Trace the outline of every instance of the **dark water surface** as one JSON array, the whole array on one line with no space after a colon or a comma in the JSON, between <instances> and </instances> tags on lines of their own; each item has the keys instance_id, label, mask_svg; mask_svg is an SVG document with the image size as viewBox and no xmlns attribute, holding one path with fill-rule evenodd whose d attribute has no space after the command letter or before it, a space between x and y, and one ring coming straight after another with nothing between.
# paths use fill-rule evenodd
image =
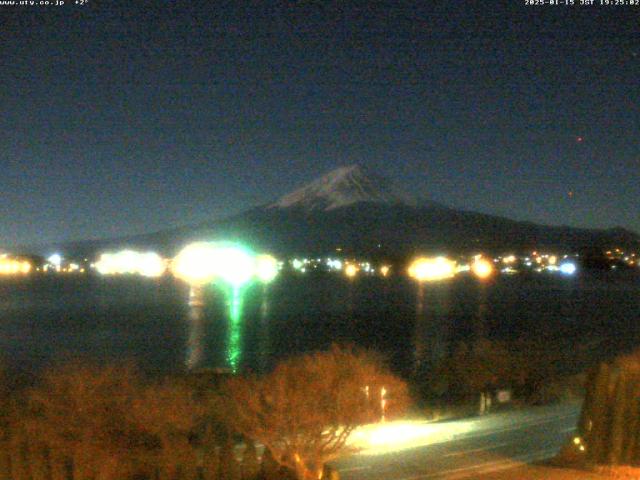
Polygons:
<instances>
[{"instance_id":1,"label":"dark water surface","mask_svg":"<svg viewBox=\"0 0 640 480\"><path fill-rule=\"evenodd\" d=\"M640 345L640 281L636 275L601 275L583 274L575 278L541 275L504 276L485 286L466 276L442 284L426 285L420 302L417 285L407 279L362 277L352 281L336 275L320 274L282 276L266 289L256 284L234 294L213 286L205 291L203 357L203 366L249 368L255 370L267 369L276 360L295 353L328 347L332 342L351 342L387 353L393 367L401 373L409 373L418 361L442 356L454 342L483 336L508 340L531 339L556 345L570 357L576 356L576 367ZM188 287L169 278L158 280L130 277L49 277L0 280L0 348L4 362L13 369L36 370L70 354L100 361L131 359L146 370L163 372L184 369L189 333Z\"/></svg>"}]
</instances>

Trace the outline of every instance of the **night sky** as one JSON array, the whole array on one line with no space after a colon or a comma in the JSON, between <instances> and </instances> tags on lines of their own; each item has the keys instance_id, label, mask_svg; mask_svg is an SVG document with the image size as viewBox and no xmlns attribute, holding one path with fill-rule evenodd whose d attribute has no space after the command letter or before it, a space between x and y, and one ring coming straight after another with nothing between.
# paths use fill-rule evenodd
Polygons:
<instances>
[{"instance_id":1,"label":"night sky","mask_svg":"<svg viewBox=\"0 0 640 480\"><path fill-rule=\"evenodd\" d=\"M543 223L591 227L622 226L640 232L640 6L524 6L524 0L505 2L440 2L258 1L128 2L91 0L82 8L67 0L65 7L0 6L0 165L1 171L0 246L127 235L216 219L271 200L336 167L361 163L405 186L409 192L457 207Z\"/></svg>"}]
</instances>

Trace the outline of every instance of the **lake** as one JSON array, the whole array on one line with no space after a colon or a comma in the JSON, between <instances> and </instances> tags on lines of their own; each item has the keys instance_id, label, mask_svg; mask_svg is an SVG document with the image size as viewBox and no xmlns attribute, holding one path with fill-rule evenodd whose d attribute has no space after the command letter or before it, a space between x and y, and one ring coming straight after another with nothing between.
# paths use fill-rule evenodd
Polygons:
<instances>
[{"instance_id":1,"label":"lake","mask_svg":"<svg viewBox=\"0 0 640 480\"><path fill-rule=\"evenodd\" d=\"M194 311L187 305L188 287L168 277L157 280L134 277L58 276L0 279L0 347L5 364L12 369L34 371L69 355L100 361L131 359L146 371L164 372L182 370L196 340L202 351L200 366L260 370L268 369L278 359L296 353L327 347L333 342L358 344L386 353L394 370L408 376L417 363L437 361L455 342L484 336L499 339L531 339L559 346L566 354L568 371L640 345L640 279L632 273L592 274L583 272L575 277L541 274L502 276L485 285L465 275L443 283L425 285L421 295L415 283L404 277L360 277L352 281L334 274L283 275L269 286L255 285L234 293L214 286L205 289L205 307L198 313L202 330L198 335L191 332Z\"/></svg>"}]
</instances>

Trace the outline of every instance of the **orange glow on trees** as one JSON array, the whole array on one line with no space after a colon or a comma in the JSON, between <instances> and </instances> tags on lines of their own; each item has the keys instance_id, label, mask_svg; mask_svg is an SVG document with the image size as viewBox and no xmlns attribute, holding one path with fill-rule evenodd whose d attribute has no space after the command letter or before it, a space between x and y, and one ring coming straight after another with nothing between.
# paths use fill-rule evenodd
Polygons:
<instances>
[{"instance_id":1,"label":"orange glow on trees","mask_svg":"<svg viewBox=\"0 0 640 480\"><path fill-rule=\"evenodd\" d=\"M347 440L357 426L379 420L382 415L380 397L365 393L385 391L384 413L388 418L408 404L407 386L404 382L390 374L371 353L333 346L329 351L304 355L280 363L273 372L263 377L232 378L227 383L219 402L220 421L228 423L231 429L263 444L278 463L295 471L299 479L318 479L326 463L348 453Z\"/></svg>"}]
</instances>

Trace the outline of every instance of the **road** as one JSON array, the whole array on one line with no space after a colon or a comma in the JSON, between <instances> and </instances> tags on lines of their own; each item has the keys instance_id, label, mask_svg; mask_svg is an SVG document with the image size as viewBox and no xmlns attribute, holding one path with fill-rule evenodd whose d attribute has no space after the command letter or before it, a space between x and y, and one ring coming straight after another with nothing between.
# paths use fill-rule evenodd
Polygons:
<instances>
[{"instance_id":1,"label":"road","mask_svg":"<svg viewBox=\"0 0 640 480\"><path fill-rule=\"evenodd\" d=\"M548 407L537 407L471 419L437 423L417 422L392 422L356 433L355 444L362 448L361 452L335 464L342 480L409 480L482 478L483 474L513 468L554 456L564 442L575 430L579 412L579 405L559 405Z\"/></svg>"}]
</instances>

